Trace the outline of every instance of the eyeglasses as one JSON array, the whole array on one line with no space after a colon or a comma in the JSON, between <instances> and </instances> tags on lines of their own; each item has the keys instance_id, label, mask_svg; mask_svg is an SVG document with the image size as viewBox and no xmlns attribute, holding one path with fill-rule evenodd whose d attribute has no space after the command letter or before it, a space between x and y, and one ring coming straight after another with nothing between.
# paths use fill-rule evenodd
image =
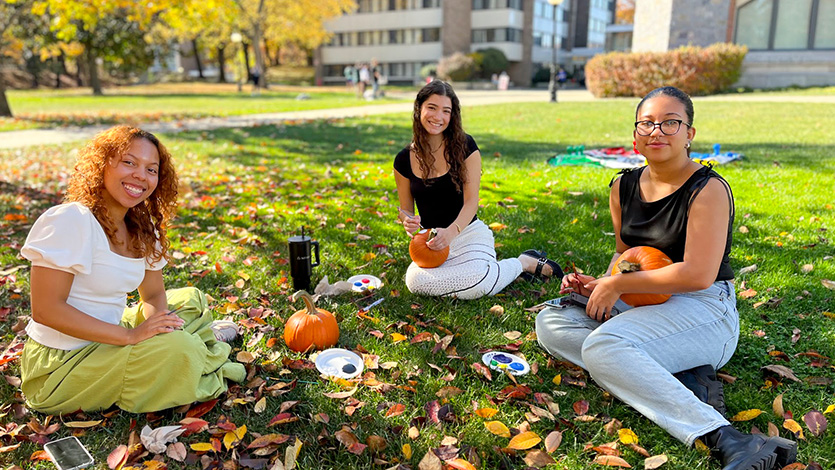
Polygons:
<instances>
[{"instance_id":1,"label":"eyeglasses","mask_svg":"<svg viewBox=\"0 0 835 470\"><path fill-rule=\"evenodd\" d=\"M689 127L691 126L680 119L670 119L657 123L647 120L635 122L635 129L638 135L645 136L651 135L655 128L659 128L664 135L675 135L680 129L682 123Z\"/></svg>"}]
</instances>

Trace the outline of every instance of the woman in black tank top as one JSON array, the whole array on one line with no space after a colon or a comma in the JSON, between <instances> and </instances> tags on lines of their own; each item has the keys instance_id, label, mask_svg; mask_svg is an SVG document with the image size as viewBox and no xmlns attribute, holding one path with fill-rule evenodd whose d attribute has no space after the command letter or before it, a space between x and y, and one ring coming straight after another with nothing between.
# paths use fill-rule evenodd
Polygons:
<instances>
[{"instance_id":1,"label":"woman in black tank top","mask_svg":"<svg viewBox=\"0 0 835 470\"><path fill-rule=\"evenodd\" d=\"M796 444L788 439L741 434L727 422L722 386L714 371L729 361L736 347L740 330L729 257L732 242L733 202L729 184L711 169L689 159L690 145L696 134L692 101L685 93L673 87L663 87L650 92L637 106L634 136L636 149L647 159L646 167L624 173L611 184L610 207L617 247L604 277L570 274L563 279L561 293L576 291L588 297L587 307L545 308L535 320L538 340L545 349L587 369L597 383L690 446L698 438L711 448L727 470L779 469L795 460ZM649 246L659 249L672 259L672 265L649 271L611 275L615 260L627 249L637 246ZM612 308L623 293L670 294L671 298L662 304L636 307L613 317Z\"/></svg>"}]
</instances>

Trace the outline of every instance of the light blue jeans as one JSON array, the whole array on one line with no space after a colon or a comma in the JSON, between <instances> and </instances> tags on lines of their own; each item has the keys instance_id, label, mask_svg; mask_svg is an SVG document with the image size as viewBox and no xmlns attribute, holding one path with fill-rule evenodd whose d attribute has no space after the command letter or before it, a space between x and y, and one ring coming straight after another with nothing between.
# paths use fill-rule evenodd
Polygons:
<instances>
[{"instance_id":1,"label":"light blue jeans","mask_svg":"<svg viewBox=\"0 0 835 470\"><path fill-rule=\"evenodd\" d=\"M708 364L718 369L729 361L736 348L739 334L739 320L733 283L719 280L706 290L674 295L663 304L633 308L603 323L590 319L581 307L546 308L536 317L536 331L539 343L550 354L561 357L587 370L598 384L664 429L673 436L688 445L708 432L728 424L727 420L711 406L702 402L672 375L677 372Z\"/></svg>"}]
</instances>

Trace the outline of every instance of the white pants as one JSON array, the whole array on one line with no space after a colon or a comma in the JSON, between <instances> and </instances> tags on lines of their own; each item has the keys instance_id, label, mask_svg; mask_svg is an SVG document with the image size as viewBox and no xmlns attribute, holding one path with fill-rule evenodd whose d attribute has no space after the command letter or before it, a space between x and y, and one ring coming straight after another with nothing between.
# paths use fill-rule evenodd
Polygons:
<instances>
[{"instance_id":1,"label":"white pants","mask_svg":"<svg viewBox=\"0 0 835 470\"><path fill-rule=\"evenodd\" d=\"M441 266L434 268L420 268L413 261L407 270L405 280L408 289L413 293L432 296L451 296L463 299L472 299L494 295L516 279L522 272L522 264L516 257L497 261L492 231L480 220L476 220L467 226L451 243L449 257Z\"/></svg>"}]
</instances>

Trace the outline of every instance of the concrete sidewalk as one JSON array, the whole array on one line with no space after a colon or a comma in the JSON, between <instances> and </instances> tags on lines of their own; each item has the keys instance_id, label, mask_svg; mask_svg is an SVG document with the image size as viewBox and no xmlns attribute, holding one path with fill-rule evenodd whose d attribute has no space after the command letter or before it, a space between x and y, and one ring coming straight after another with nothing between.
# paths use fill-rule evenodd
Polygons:
<instances>
[{"instance_id":1,"label":"concrete sidewalk","mask_svg":"<svg viewBox=\"0 0 835 470\"><path fill-rule=\"evenodd\" d=\"M185 131L202 131L223 128L235 128L274 124L289 120L309 120L360 117L383 114L412 112L413 102L401 102L341 108L243 115L239 116L217 117L145 124L140 127L150 132L164 134ZM97 133L113 126L107 125L83 127L67 127L0 132L0 149L17 148L40 145L60 144L89 139ZM549 98L547 90L530 90L486 91L464 90L456 92L462 105L467 107L505 103L532 102L547 102ZM587 90L560 90L558 98L561 102L591 101L595 98ZM388 95L396 98L413 99L414 93Z\"/></svg>"}]
</instances>

